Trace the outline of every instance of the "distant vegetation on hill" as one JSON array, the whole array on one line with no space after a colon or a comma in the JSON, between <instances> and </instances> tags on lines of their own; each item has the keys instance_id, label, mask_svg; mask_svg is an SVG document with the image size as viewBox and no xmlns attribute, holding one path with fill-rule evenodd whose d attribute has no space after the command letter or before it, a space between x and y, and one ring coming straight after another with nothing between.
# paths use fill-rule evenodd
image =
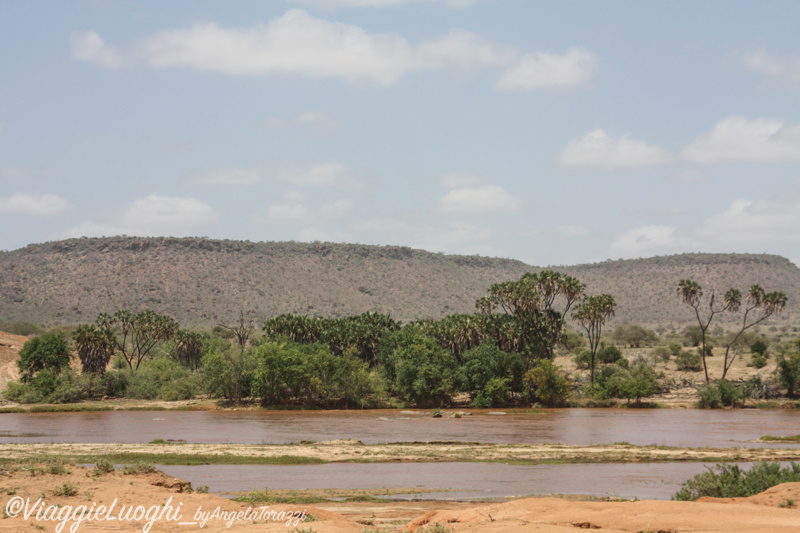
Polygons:
<instances>
[{"instance_id":1,"label":"distant vegetation on hill","mask_svg":"<svg viewBox=\"0 0 800 533\"><path fill-rule=\"evenodd\" d=\"M92 322L99 313L123 308L138 310L149 308L172 316L185 326L208 326L236 321L240 310L259 323L284 312L326 317L341 317L370 311L389 314L402 322L473 312L475 303L493 283L520 278L526 272L542 270L516 260L439 254L403 247L321 243L271 242L263 243L195 238L150 238L118 237L73 239L34 245L0 254L0 320L56 324ZM723 291L732 286L744 291L753 283L760 283L767 291L780 290L790 299L785 314L769 323L796 322L800 308L800 269L783 257L768 255L734 254L686 254L553 268L586 282L588 294L612 293L618 305L614 323L633 322L651 325L679 325L693 323L691 312L674 294L680 279L692 278L706 289Z\"/></svg>"}]
</instances>

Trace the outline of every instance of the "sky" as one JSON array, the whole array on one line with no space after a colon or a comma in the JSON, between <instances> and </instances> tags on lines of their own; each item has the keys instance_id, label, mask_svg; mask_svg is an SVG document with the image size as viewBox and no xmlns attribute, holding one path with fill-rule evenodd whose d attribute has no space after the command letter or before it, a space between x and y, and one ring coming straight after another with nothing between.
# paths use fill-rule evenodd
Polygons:
<instances>
[{"instance_id":1,"label":"sky","mask_svg":"<svg viewBox=\"0 0 800 533\"><path fill-rule=\"evenodd\" d=\"M326 0L152 1L128 0L0 1L0 250L78 236L188 236L257 241L321 241L408 246L438 252L515 258L537 266L564 265L689 252L775 253L800 262L800 2L767 0L751 1Z\"/></svg>"}]
</instances>

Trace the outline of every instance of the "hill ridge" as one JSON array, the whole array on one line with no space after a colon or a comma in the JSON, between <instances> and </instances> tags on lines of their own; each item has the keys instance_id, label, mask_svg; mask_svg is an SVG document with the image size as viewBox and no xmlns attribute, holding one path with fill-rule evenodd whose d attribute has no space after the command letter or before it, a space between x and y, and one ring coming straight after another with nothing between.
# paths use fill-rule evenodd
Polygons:
<instances>
[{"instance_id":1,"label":"hill ridge","mask_svg":"<svg viewBox=\"0 0 800 533\"><path fill-rule=\"evenodd\" d=\"M233 321L240 309L259 322L285 311L319 316L342 316L369 311L389 313L403 322L473 311L475 301L493 283L521 277L524 273L543 269L514 259L435 253L408 247L329 243L257 242L201 238L125 237L79 238L35 244L0 254L0 319L52 323L91 322L98 313L124 308L138 309L149 308L172 315L185 325L211 325ZM744 290L757 281L768 291L779 290L789 295L789 305L781 322L794 321L800 306L800 269L784 257L767 254L725 254L691 253L546 268L568 273L584 281L590 294L613 293L619 305L615 321L651 324L690 323L693 317L674 295L679 279L692 278L708 289L725 290L731 286Z\"/></svg>"}]
</instances>

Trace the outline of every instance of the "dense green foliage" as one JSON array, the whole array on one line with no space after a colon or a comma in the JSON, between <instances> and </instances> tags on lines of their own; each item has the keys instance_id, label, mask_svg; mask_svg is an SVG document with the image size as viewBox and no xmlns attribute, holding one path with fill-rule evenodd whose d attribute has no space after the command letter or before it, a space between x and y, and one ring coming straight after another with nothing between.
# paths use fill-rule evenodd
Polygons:
<instances>
[{"instance_id":1,"label":"dense green foliage","mask_svg":"<svg viewBox=\"0 0 800 533\"><path fill-rule=\"evenodd\" d=\"M46 333L40 336L32 338L25 343L20 351L18 363L21 381L28 382L35 380L42 371L47 375L41 379L49 379L51 374L56 375L63 369L68 366L72 357L66 337L60 333Z\"/></svg>"},{"instance_id":2,"label":"dense green foliage","mask_svg":"<svg viewBox=\"0 0 800 533\"><path fill-rule=\"evenodd\" d=\"M780 463L761 462L754 465L748 470L743 470L737 465L719 464L683 483L680 490L672 496L672 500L685 501L694 501L702 497L713 497L722 498L745 497L761 493L769 488L783 483L800 481L800 464L792 462L786 467L782 467Z\"/></svg>"},{"instance_id":3,"label":"dense green foliage","mask_svg":"<svg viewBox=\"0 0 800 533\"><path fill-rule=\"evenodd\" d=\"M742 403L747 394L747 392L744 386L735 384L725 379L721 379L716 382L705 385L698 390L699 401L698 403L699 407L703 408L734 407Z\"/></svg>"}]
</instances>

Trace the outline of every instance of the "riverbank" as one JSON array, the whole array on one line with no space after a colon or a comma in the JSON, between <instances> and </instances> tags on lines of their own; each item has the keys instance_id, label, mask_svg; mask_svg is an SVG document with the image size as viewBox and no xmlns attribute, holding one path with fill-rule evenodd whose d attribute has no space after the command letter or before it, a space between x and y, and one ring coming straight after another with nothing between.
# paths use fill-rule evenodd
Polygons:
<instances>
[{"instance_id":1,"label":"riverbank","mask_svg":"<svg viewBox=\"0 0 800 533\"><path fill-rule=\"evenodd\" d=\"M3 466L0 470L0 500L5 510L0 526L1 531L16 532L55 531L61 521L65 522L64 532L81 520L74 531L106 529L125 532L142 531L172 532L203 531L254 531L265 532L310 531L317 533L380 533L392 531L420 532L429 531L438 523L438 531L492 533L496 532L519 533L530 531L561 533L584 529L600 529L611 532L666 531L707 531L784 533L796 530L800 512L794 502L800 502L800 483L783 484L752 497L720 500L707 499L695 502L651 501L581 501L575 498L527 498L501 502L395 502L383 500L311 504L251 503L234 501L217 495L204 493L183 480L155 471L140 469L105 471L55 463L39 465ZM30 514L24 515L26 500Z\"/></svg>"},{"instance_id":2,"label":"riverbank","mask_svg":"<svg viewBox=\"0 0 800 533\"><path fill-rule=\"evenodd\" d=\"M218 464L311 464L355 462L362 463L385 463L490 462L510 464L620 463L643 462L800 461L800 448L696 448L661 446L634 446L626 443L586 446L555 444L533 445L511 444L488 444L464 442L406 442L366 445L358 441L340 440L334 441L279 445L166 443L149 444L92 443L36 443L0 444L0 455L4 463L31 462L41 458L56 459L78 463L95 463L104 460L119 464L141 461L165 465Z\"/></svg>"}]
</instances>

